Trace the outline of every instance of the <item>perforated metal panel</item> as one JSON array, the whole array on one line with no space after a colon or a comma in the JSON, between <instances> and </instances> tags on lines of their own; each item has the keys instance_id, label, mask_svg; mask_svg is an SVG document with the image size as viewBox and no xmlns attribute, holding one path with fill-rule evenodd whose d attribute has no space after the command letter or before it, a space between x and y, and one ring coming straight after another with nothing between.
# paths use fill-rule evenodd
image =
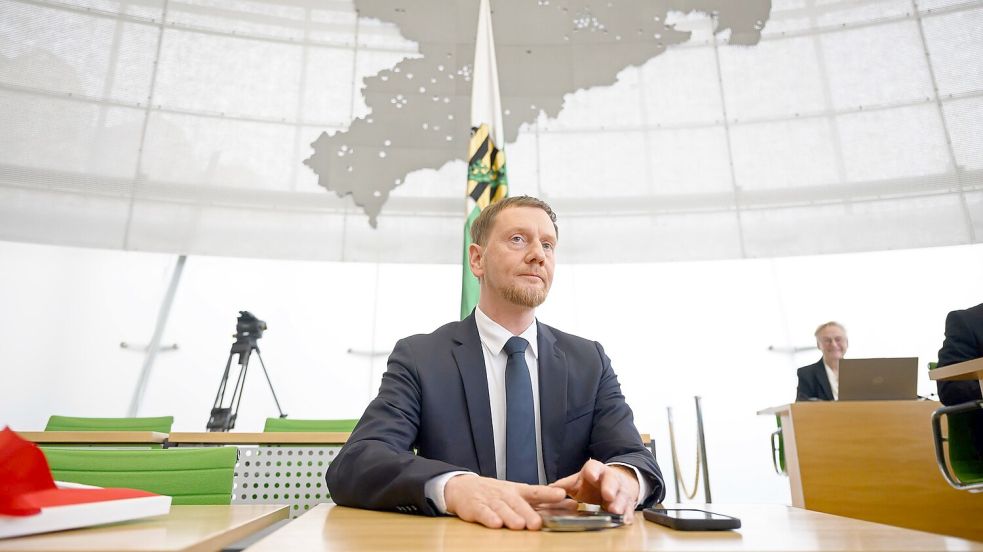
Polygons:
<instances>
[{"instance_id":1,"label":"perforated metal panel","mask_svg":"<svg viewBox=\"0 0 983 552\"><path fill-rule=\"evenodd\" d=\"M241 446L233 481L232 504L289 504L291 518L298 516L317 504L332 501L325 482L325 474L329 465L341 447L308 445L296 446Z\"/></svg>"}]
</instances>

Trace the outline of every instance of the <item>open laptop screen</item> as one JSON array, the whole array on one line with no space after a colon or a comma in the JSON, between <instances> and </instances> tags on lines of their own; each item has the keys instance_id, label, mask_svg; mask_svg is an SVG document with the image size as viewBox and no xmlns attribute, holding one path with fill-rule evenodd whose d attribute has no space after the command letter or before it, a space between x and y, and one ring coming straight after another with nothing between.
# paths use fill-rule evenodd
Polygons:
<instances>
[{"instance_id":1,"label":"open laptop screen","mask_svg":"<svg viewBox=\"0 0 983 552\"><path fill-rule=\"evenodd\" d=\"M918 358L873 358L871 359L841 359L839 371L839 400L916 400Z\"/></svg>"}]
</instances>

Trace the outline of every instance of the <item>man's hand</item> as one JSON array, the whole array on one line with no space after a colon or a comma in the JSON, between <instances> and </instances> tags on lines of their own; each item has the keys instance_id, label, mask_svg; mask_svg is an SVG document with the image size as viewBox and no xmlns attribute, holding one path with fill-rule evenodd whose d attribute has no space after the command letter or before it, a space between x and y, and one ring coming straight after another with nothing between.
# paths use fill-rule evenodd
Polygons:
<instances>
[{"instance_id":1,"label":"man's hand","mask_svg":"<svg viewBox=\"0 0 983 552\"><path fill-rule=\"evenodd\" d=\"M590 459L579 472L554 482L550 486L565 490L566 494L579 502L599 504L609 512L622 515L625 523L632 523L634 510L637 504L640 487L633 470L624 466L616 465L606 465L596 460Z\"/></svg>"},{"instance_id":2,"label":"man's hand","mask_svg":"<svg viewBox=\"0 0 983 552\"><path fill-rule=\"evenodd\" d=\"M564 489L539 485L529 485L470 475L461 475L450 479L443 490L447 511L466 521L479 523L489 528L500 528L504 526L514 530L528 529L537 531L542 525L542 517L533 509L541 507L576 509L576 502L566 499Z\"/></svg>"}]
</instances>

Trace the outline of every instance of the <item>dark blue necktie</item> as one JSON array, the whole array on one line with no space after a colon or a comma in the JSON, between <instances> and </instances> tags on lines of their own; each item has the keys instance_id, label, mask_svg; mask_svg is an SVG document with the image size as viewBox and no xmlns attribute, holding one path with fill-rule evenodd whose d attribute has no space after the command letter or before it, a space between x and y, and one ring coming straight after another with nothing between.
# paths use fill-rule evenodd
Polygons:
<instances>
[{"instance_id":1,"label":"dark blue necktie","mask_svg":"<svg viewBox=\"0 0 983 552\"><path fill-rule=\"evenodd\" d=\"M534 485L539 483L536 444L534 407L530 375L525 358L525 351L529 343L521 337L511 337L503 348L508 355L505 380L506 386L507 417L506 424L506 480Z\"/></svg>"}]
</instances>

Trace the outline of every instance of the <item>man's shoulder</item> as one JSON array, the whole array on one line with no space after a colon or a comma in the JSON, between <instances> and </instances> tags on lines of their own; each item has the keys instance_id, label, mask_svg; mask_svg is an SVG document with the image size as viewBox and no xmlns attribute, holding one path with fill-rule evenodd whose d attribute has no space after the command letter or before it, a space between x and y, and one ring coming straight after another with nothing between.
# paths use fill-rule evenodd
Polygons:
<instances>
[{"instance_id":1,"label":"man's shoulder","mask_svg":"<svg viewBox=\"0 0 983 552\"><path fill-rule=\"evenodd\" d=\"M577 355L582 354L592 355L597 355L598 350L602 348L597 341L586 338L562 331L538 321L538 330L540 334L540 341L544 338L553 340L557 348L566 352Z\"/></svg>"},{"instance_id":2,"label":"man's shoulder","mask_svg":"<svg viewBox=\"0 0 983 552\"><path fill-rule=\"evenodd\" d=\"M983 320L983 304L981 304L965 309L952 311L948 314L951 316L959 317L976 320Z\"/></svg>"},{"instance_id":3,"label":"man's shoulder","mask_svg":"<svg viewBox=\"0 0 983 552\"><path fill-rule=\"evenodd\" d=\"M538 324L538 331L547 335L551 335L557 342L581 345L594 346L596 341L572 334L561 330L537 320Z\"/></svg>"},{"instance_id":4,"label":"man's shoulder","mask_svg":"<svg viewBox=\"0 0 983 552\"><path fill-rule=\"evenodd\" d=\"M798 368L797 371L798 375L802 376L815 371L820 370L825 370L822 358L820 360L814 363Z\"/></svg>"},{"instance_id":5,"label":"man's shoulder","mask_svg":"<svg viewBox=\"0 0 983 552\"><path fill-rule=\"evenodd\" d=\"M457 340L467 333L469 326L476 332L476 328L472 319L468 318L464 320L450 322L441 326L429 333L410 335L398 341L415 346L417 345L428 346L449 341Z\"/></svg>"}]
</instances>

